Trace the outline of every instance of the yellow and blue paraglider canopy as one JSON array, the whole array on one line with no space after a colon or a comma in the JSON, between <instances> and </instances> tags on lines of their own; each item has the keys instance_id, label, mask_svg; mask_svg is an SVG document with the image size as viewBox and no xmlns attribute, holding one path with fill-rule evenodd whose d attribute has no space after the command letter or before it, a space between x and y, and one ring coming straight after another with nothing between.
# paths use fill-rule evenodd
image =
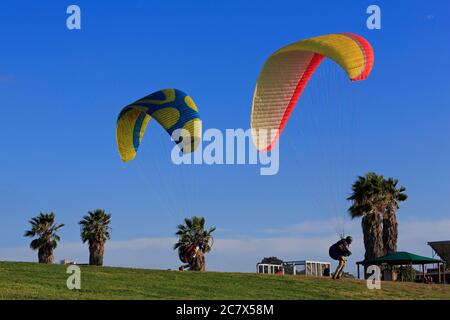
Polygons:
<instances>
[{"instance_id":1,"label":"yellow and blue paraglider canopy","mask_svg":"<svg viewBox=\"0 0 450 320\"><path fill-rule=\"evenodd\" d=\"M116 133L116 140L119 153L122 160L126 162L134 159L150 119L154 118L167 132L171 137L179 128L180 130L175 141L184 153L194 152L201 140L202 130L202 124L197 107L192 98L180 90L174 89L165 89L153 93L138 100L122 109L117 120Z\"/></svg>"},{"instance_id":2,"label":"yellow and blue paraglider canopy","mask_svg":"<svg viewBox=\"0 0 450 320\"><path fill-rule=\"evenodd\" d=\"M257 81L252 102L251 124L253 141L259 151L270 151L277 141L302 93L310 78L324 58L330 58L343 68L352 81L365 80L371 72L374 60L373 50L369 42L360 36L349 33L342 33L319 36L299 41L286 46L273 53L265 63Z\"/></svg>"}]
</instances>

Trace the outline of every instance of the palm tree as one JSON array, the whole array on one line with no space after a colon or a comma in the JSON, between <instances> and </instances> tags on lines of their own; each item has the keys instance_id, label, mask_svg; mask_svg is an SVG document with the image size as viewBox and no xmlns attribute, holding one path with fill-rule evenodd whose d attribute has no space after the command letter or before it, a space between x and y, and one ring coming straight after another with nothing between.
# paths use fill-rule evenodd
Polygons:
<instances>
[{"instance_id":1,"label":"palm tree","mask_svg":"<svg viewBox=\"0 0 450 320\"><path fill-rule=\"evenodd\" d=\"M352 187L352 195L347 199L353 202L348 211L352 218L353 219L358 217L362 218L362 226L364 239L365 253L365 259L371 259L384 255L382 236L383 229L382 224L382 216L381 214L386 206L383 191L384 177L372 172L358 178Z\"/></svg>"},{"instance_id":2,"label":"palm tree","mask_svg":"<svg viewBox=\"0 0 450 320\"><path fill-rule=\"evenodd\" d=\"M33 250L38 250L38 259L39 263L52 263L54 259L53 250L56 249L58 241L60 241L60 237L55 233L65 225L63 224L55 225L55 216L53 212L49 213L41 213L37 216L31 219L29 222L31 225L31 230L25 231L24 236L27 237L38 237L30 242L30 248Z\"/></svg>"},{"instance_id":3,"label":"palm tree","mask_svg":"<svg viewBox=\"0 0 450 320\"><path fill-rule=\"evenodd\" d=\"M212 246L212 233L217 229L214 227L207 230L205 228L205 219L202 217L193 216L192 218L185 218L184 220L185 224L181 224L177 226L178 231L176 233L178 240L174 246L174 250L178 250L180 261L187 251L188 253L190 248L195 248L195 251L192 251L192 255L188 256L186 261L182 261L187 263L188 270L197 271L206 271L206 265L204 255L210 251ZM186 266L183 266L179 268L181 270Z\"/></svg>"},{"instance_id":4,"label":"palm tree","mask_svg":"<svg viewBox=\"0 0 450 320\"><path fill-rule=\"evenodd\" d=\"M384 191L386 199L386 206L385 211L383 215L383 242L385 253L386 254L397 251L398 227L397 219L396 214L399 209L399 203L407 200L408 196L405 192L407 190L402 186L397 189L398 180L396 179L390 178L384 181Z\"/></svg>"},{"instance_id":5,"label":"palm tree","mask_svg":"<svg viewBox=\"0 0 450 320\"><path fill-rule=\"evenodd\" d=\"M78 223L81 227L81 238L84 243L88 242L89 248L89 264L92 265L103 266L103 258L104 254L105 242L110 239L110 229L109 225L111 221L111 215L106 213L103 209L96 209L96 210L87 212L89 213Z\"/></svg>"}]
</instances>

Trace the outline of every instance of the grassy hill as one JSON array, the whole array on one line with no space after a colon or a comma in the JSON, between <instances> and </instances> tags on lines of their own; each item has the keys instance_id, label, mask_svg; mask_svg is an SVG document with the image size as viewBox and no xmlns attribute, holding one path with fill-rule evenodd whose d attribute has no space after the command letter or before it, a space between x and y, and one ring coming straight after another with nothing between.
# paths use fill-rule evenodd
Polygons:
<instances>
[{"instance_id":1,"label":"grassy hill","mask_svg":"<svg viewBox=\"0 0 450 320\"><path fill-rule=\"evenodd\" d=\"M214 272L200 273L107 267L81 267L81 290L68 290L66 286L66 267L59 265L42 265L34 263L6 262L0 262L0 299L268 299L425 299L450 299L450 285L430 285L382 282L382 290L368 290L364 281L354 280L346 280L334 281L330 279L311 278L298 276L273 276L242 273L224 273Z\"/></svg>"}]
</instances>

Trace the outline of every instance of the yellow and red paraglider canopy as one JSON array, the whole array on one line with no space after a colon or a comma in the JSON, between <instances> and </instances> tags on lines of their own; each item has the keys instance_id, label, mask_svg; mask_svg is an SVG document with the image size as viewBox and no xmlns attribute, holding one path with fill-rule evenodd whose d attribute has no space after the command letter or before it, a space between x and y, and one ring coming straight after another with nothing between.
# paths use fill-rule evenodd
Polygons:
<instances>
[{"instance_id":1,"label":"yellow and red paraglider canopy","mask_svg":"<svg viewBox=\"0 0 450 320\"><path fill-rule=\"evenodd\" d=\"M373 49L367 40L360 36L349 33L342 33L314 37L296 42L282 48L271 55L264 65L257 82L253 97L251 119L251 124L253 140L258 150L263 151L269 151L276 143L308 81L318 66L325 57L330 58L342 67L352 81L363 80L367 78L372 69L374 61Z\"/></svg>"}]
</instances>

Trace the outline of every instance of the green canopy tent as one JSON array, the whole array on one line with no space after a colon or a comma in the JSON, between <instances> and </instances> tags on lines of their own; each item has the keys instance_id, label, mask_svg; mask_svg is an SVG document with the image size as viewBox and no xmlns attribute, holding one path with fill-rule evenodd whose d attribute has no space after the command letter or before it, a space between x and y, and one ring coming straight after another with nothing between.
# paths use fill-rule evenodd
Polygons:
<instances>
[{"instance_id":1,"label":"green canopy tent","mask_svg":"<svg viewBox=\"0 0 450 320\"><path fill-rule=\"evenodd\" d=\"M393 252L381 257L366 260L357 262L358 272L358 278L360 278L360 270L359 268L361 264L366 268L367 266L374 265L379 265L386 264L391 266L398 265L402 266L410 265L408 266L417 265L422 265L422 276L425 281L425 264L437 264L439 272L439 282L441 282L440 265L444 263L442 260L421 256L407 252Z\"/></svg>"}]
</instances>

